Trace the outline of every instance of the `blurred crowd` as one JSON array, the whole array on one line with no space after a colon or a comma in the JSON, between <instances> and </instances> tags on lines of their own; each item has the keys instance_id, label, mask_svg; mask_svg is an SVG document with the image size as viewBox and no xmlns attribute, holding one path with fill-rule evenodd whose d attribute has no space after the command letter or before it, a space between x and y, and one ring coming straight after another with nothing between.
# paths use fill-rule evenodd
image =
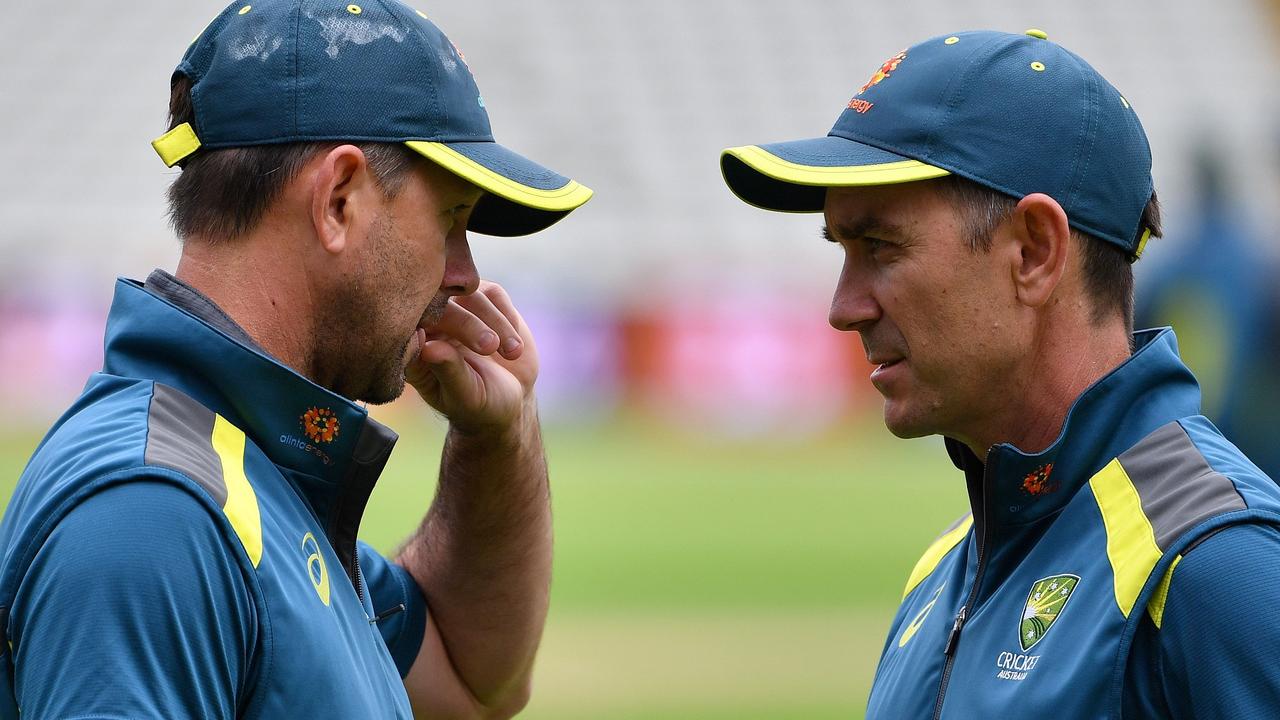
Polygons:
<instances>
[{"instance_id":1,"label":"blurred crowd","mask_svg":"<svg viewBox=\"0 0 1280 720\"><path fill-rule=\"evenodd\" d=\"M665 299L616 307L573 304L528 282L517 296L543 353L540 398L548 421L566 424L601 423L620 413L642 413L693 431L732 436L804 436L879 410L881 401L866 378L871 370L856 334L840 334L827 325L822 292L796 294L756 287L729 287L696 303ZM1260 233L1224 188L1223 173L1205 155L1193 214L1161 240L1154 241L1138 267L1138 327L1173 324L1184 356L1204 384L1205 413L1270 472L1280 476L1280 447L1271 436L1280 414L1280 316L1280 264L1263 248L1275 240ZM44 424L79 391L85 377L100 366L104 305L101 287L54 282L0 288L0 393L7 410L0 419L5 425ZM831 275L818 285L833 283L839 254L831 255Z\"/></svg>"},{"instance_id":2,"label":"blurred crowd","mask_svg":"<svg viewBox=\"0 0 1280 720\"><path fill-rule=\"evenodd\" d=\"M1274 1L1224 0L1212 9L1191 0L1059 3L1012 0L918 0L869 12L840 0L599 3L589 0L497 1L490 3L436 3L430 14L465 50L491 110L497 137L580 178L598 194L575 220L529 241L476 241L480 269L511 288L537 336L545 362L540 388L545 415L554 423L599 423L623 413L644 413L693 431L748 437L805 436L880 410L859 340L826 326L827 299L839 270L839 251L818 239L819 218L771 217L739 206L717 177L716 154L726 145L823 133L856 87L892 52L927 35L980 26L1016 31L1033 26L1092 60L1132 100L1152 139L1157 187L1166 206L1166 233L1138 264L1140 326L1173 323L1188 360L1205 386L1206 413L1274 474L1280 473L1280 445L1266 438L1280 407L1280 295L1273 280L1280 268L1273 228L1280 219L1280 107L1264 90L1280 82ZM221 8L221 1L176 5L145 0L123 13L113 6L77 0L61 6L57 34L24 32L48 14L39 3L19 3L0 32L0 154L21 170L0 179L0 403L0 428L42 428L72 399L101 359L102 325L114 275L140 277L177 256L164 224L163 191L171 177L146 145L162 128L167 76L188 40Z\"/></svg>"}]
</instances>

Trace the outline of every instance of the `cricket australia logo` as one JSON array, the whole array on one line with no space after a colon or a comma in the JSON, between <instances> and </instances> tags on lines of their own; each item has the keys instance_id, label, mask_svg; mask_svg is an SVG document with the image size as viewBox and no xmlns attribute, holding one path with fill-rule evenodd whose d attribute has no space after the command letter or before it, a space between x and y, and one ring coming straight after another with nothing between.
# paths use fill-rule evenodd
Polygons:
<instances>
[{"instance_id":1,"label":"cricket australia logo","mask_svg":"<svg viewBox=\"0 0 1280 720\"><path fill-rule=\"evenodd\" d=\"M1024 607L1019 632L1019 641L1023 652L1028 651L1042 639L1057 620L1080 580L1079 576L1068 574L1061 574L1038 580L1033 584Z\"/></svg>"}]
</instances>

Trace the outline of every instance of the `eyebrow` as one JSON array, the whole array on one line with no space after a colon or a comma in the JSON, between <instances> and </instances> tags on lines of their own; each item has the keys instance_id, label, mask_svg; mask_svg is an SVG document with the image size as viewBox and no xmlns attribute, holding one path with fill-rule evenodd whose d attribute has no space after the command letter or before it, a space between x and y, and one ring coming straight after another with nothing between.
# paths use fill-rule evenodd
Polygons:
<instances>
[{"instance_id":1,"label":"eyebrow","mask_svg":"<svg viewBox=\"0 0 1280 720\"><path fill-rule=\"evenodd\" d=\"M851 221L836 223L833 227L829 225L823 225L821 232L822 237L828 241L837 243L844 239L853 240L862 238L870 234L885 235L896 238L909 239L913 237L902 227L885 221L873 215L866 215Z\"/></svg>"}]
</instances>

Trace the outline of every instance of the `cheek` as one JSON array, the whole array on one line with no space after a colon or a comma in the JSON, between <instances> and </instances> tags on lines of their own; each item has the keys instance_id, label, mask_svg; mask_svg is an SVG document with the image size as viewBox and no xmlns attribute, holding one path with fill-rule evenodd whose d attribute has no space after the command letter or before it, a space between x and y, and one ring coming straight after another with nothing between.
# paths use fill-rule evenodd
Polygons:
<instances>
[{"instance_id":1,"label":"cheek","mask_svg":"<svg viewBox=\"0 0 1280 720\"><path fill-rule=\"evenodd\" d=\"M963 395L973 394L978 398L985 397L1003 387L1023 350L1020 345L1020 331L1014 309L997 288L971 286L955 289L956 299L939 315L948 317L947 328L937 328L939 336L948 338L950 347L945 349L943 369L951 373L950 381L955 391Z\"/></svg>"},{"instance_id":2,"label":"cheek","mask_svg":"<svg viewBox=\"0 0 1280 720\"><path fill-rule=\"evenodd\" d=\"M955 273L921 277L910 284L900 284L886 295L886 305L897 310L890 315L907 342L909 351L921 370L944 384L959 382L995 357L1007 353L1008 337L1012 326L1008 305L979 278L957 275L966 271L963 267Z\"/></svg>"}]
</instances>

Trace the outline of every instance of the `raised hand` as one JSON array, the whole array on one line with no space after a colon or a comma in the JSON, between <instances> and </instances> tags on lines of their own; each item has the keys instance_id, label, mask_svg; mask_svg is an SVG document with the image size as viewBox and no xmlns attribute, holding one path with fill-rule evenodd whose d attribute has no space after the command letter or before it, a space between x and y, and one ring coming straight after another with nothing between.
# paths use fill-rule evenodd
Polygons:
<instances>
[{"instance_id":1,"label":"raised hand","mask_svg":"<svg viewBox=\"0 0 1280 720\"><path fill-rule=\"evenodd\" d=\"M533 389L538 371L538 355L531 332L504 289L496 283L482 280L476 293L451 298L437 323L431 327L419 328L416 336L417 352L406 368L405 377L429 405L446 416L454 428L465 433L503 432L534 412Z\"/></svg>"}]
</instances>

